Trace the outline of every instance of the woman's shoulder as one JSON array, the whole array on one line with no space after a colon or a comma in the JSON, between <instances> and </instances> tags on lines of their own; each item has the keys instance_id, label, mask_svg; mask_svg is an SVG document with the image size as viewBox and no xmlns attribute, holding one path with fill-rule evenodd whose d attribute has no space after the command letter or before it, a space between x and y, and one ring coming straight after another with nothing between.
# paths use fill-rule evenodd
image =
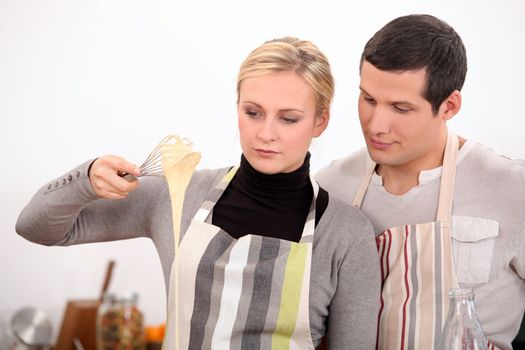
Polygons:
<instances>
[{"instance_id":1,"label":"woman's shoulder","mask_svg":"<svg viewBox=\"0 0 525 350\"><path fill-rule=\"evenodd\" d=\"M343 246L345 242L349 245L354 245L363 239L367 240L374 239L374 235L372 226L370 220L364 215L360 209L353 206L349 203L335 196L328 192L328 204L317 226L316 235L319 233L318 238L325 240L338 242Z\"/></svg>"},{"instance_id":2,"label":"woman's shoulder","mask_svg":"<svg viewBox=\"0 0 525 350\"><path fill-rule=\"evenodd\" d=\"M328 191L329 200L325 213L330 219L331 225L340 226L341 228L354 229L360 229L365 227L371 225L369 220L362 212L359 208L355 207L348 202L332 194L332 192Z\"/></svg>"},{"instance_id":3,"label":"woman's shoulder","mask_svg":"<svg viewBox=\"0 0 525 350\"><path fill-rule=\"evenodd\" d=\"M199 188L208 188L216 185L226 176L228 172L232 167L222 167L224 168L210 169L199 169L194 172L190 181L190 186Z\"/></svg>"},{"instance_id":4,"label":"woman's shoulder","mask_svg":"<svg viewBox=\"0 0 525 350\"><path fill-rule=\"evenodd\" d=\"M345 259L349 254L356 255L369 255L370 250L375 252L375 238L370 220L357 208L335 196L328 192L329 196L328 205L315 230L314 243L314 250L317 251L317 255L322 255L337 260ZM374 246L374 250L369 248Z\"/></svg>"}]
</instances>

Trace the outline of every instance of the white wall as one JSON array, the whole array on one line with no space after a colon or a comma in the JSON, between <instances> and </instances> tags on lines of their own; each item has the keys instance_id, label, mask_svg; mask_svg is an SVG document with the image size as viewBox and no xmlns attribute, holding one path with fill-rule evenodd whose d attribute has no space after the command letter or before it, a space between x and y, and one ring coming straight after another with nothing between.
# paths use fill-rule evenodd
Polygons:
<instances>
[{"instance_id":1,"label":"white wall","mask_svg":"<svg viewBox=\"0 0 525 350\"><path fill-rule=\"evenodd\" d=\"M17 215L39 186L87 159L108 153L118 154L139 163L165 134L176 133L191 138L203 155L199 168L221 166L237 162L240 156L235 117L235 78L240 63L251 50L266 40L289 34L314 41L330 57L337 84L330 129L313 145L313 170L363 145L357 121L358 61L366 40L391 18L410 13L430 13L442 18L454 26L463 38L468 51L469 65L462 112L451 122L456 132L486 144L511 157L525 158L525 116L522 112L525 52L525 2L520 0L490 1L342 1L268 0L264 1L70 0L0 0L0 150L2 159L0 182L0 319L8 317L13 310L26 305L38 306L49 315L58 329L67 299L98 297L107 260L117 259L111 290L131 289L139 292L148 324L163 322L165 304L164 289L159 260L151 242L145 239L62 248L37 246L19 237L14 231Z\"/></svg>"}]
</instances>

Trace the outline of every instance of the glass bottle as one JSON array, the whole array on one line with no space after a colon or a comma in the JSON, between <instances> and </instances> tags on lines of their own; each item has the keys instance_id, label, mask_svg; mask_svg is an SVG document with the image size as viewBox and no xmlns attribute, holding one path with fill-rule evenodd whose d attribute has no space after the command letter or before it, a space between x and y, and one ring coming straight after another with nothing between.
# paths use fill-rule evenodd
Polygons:
<instances>
[{"instance_id":1,"label":"glass bottle","mask_svg":"<svg viewBox=\"0 0 525 350\"><path fill-rule=\"evenodd\" d=\"M105 293L102 304L98 307L96 328L97 338L97 350L145 350L143 316L137 305L138 301L138 297L137 293L127 292L120 295L113 293Z\"/></svg>"},{"instance_id":2,"label":"glass bottle","mask_svg":"<svg viewBox=\"0 0 525 350\"><path fill-rule=\"evenodd\" d=\"M451 289L449 293L450 302L448 315L443 330L440 350L487 350L487 342L481 328L476 312L474 304L474 294L472 289Z\"/></svg>"}]
</instances>

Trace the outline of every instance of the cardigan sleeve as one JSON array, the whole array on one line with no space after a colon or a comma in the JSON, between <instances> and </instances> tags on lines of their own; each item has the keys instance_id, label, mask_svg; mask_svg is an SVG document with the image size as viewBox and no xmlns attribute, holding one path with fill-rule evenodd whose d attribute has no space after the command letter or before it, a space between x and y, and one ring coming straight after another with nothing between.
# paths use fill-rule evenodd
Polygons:
<instances>
[{"instance_id":1,"label":"cardigan sleeve","mask_svg":"<svg viewBox=\"0 0 525 350\"><path fill-rule=\"evenodd\" d=\"M337 287L329 307L328 330L328 349L341 349L345 348L358 349L375 349L377 330L377 320L380 303L380 290L381 286L378 255L371 226L368 225L367 235L363 235L350 250L338 269L338 280Z\"/></svg>"},{"instance_id":2,"label":"cardigan sleeve","mask_svg":"<svg viewBox=\"0 0 525 350\"><path fill-rule=\"evenodd\" d=\"M19 215L16 225L16 232L28 240L42 245L66 245L117 240L145 236L149 236L148 220L149 214L156 202L160 192L158 188L159 181L141 181L138 189L130 193L126 199L118 200L99 199L93 190L88 175L88 168L92 161L87 161L65 174L47 183L39 189Z\"/></svg>"}]
</instances>

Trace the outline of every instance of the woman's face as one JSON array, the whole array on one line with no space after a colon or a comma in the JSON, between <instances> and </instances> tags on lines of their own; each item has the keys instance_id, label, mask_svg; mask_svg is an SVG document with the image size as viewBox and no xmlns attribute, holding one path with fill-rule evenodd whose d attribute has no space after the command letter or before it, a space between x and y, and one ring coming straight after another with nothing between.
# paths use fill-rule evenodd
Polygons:
<instances>
[{"instance_id":1,"label":"woman's face","mask_svg":"<svg viewBox=\"0 0 525 350\"><path fill-rule=\"evenodd\" d=\"M315 96L312 87L302 78L294 72L282 72L270 73L245 79L241 84L239 93L238 114L238 123L242 150L244 155L250 164L258 171L265 174L288 173L297 169L302 165L312 139L322 134L328 123L329 115L326 111L321 116L316 116Z\"/></svg>"}]
</instances>

